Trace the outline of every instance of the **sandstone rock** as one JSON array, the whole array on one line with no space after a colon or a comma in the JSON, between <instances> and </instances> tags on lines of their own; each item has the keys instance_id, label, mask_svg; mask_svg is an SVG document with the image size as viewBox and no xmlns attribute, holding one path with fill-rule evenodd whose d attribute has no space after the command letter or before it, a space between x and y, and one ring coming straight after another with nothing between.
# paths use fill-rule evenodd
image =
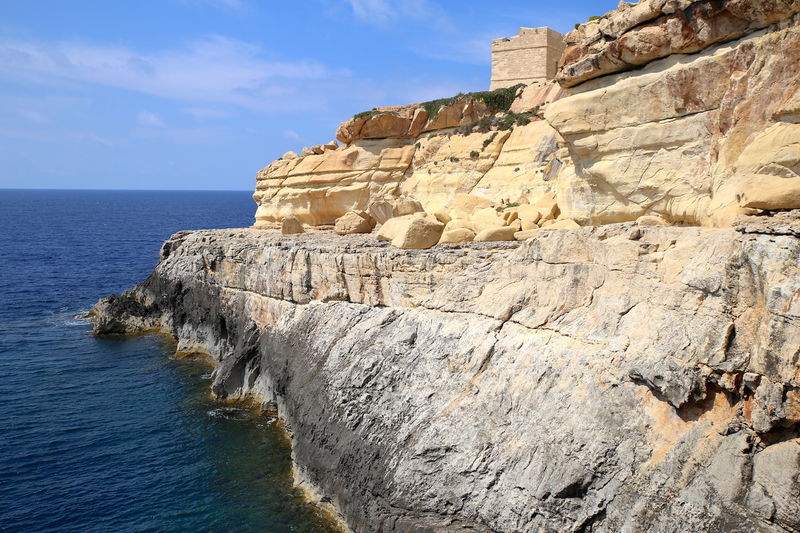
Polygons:
<instances>
[{"instance_id":1,"label":"sandstone rock","mask_svg":"<svg viewBox=\"0 0 800 533\"><path fill-rule=\"evenodd\" d=\"M766 210L787 210L800 208L800 177L784 178L773 176L752 176L744 182L738 197L740 206L746 208L752 208ZM800 151L797 151L798 163L800 163Z\"/></svg>"},{"instance_id":2,"label":"sandstone rock","mask_svg":"<svg viewBox=\"0 0 800 533\"><path fill-rule=\"evenodd\" d=\"M534 237L539 233L539 228L535 229L532 229L520 231L514 233L514 239L518 241L525 241L530 239Z\"/></svg>"},{"instance_id":3,"label":"sandstone rock","mask_svg":"<svg viewBox=\"0 0 800 533\"><path fill-rule=\"evenodd\" d=\"M350 235L355 234L370 233L375 226L375 221L368 213L363 211L355 212L350 211L335 221L335 232L340 235Z\"/></svg>"},{"instance_id":4,"label":"sandstone rock","mask_svg":"<svg viewBox=\"0 0 800 533\"><path fill-rule=\"evenodd\" d=\"M681 0L677 2L658 0L645 0L632 9L612 12L599 23L584 25L567 36L568 46L563 55L557 81L567 88L590 79L638 66L674 54L695 53L713 44L738 38L770 24L787 18L800 11L800 7L795 0L722 0L717 2ZM598 38L598 30L605 38Z\"/></svg>"},{"instance_id":5,"label":"sandstone rock","mask_svg":"<svg viewBox=\"0 0 800 533\"><path fill-rule=\"evenodd\" d=\"M448 212L444 211L438 211L434 213L434 217L438 220L444 224L447 224L452 221L452 218Z\"/></svg>"},{"instance_id":6,"label":"sandstone rock","mask_svg":"<svg viewBox=\"0 0 800 533\"><path fill-rule=\"evenodd\" d=\"M396 195L396 191L412 160L415 148L411 142L391 139L383 141L359 141L346 148L294 160L278 160L257 174L257 191L260 195L260 202L256 215L256 227L267 226L278 223L286 216L292 215L309 225L329 225L349 211L367 208L372 202Z\"/></svg>"},{"instance_id":7,"label":"sandstone rock","mask_svg":"<svg viewBox=\"0 0 800 533\"><path fill-rule=\"evenodd\" d=\"M303 233L304 229L302 224L296 217L290 216L283 219L281 226L281 232L283 235L287 235Z\"/></svg>"},{"instance_id":8,"label":"sandstone rock","mask_svg":"<svg viewBox=\"0 0 800 533\"><path fill-rule=\"evenodd\" d=\"M381 241L393 241L404 229L410 222L410 220L415 217L412 215L407 215L405 216L393 218L385 222L378 231L376 238Z\"/></svg>"},{"instance_id":9,"label":"sandstone rock","mask_svg":"<svg viewBox=\"0 0 800 533\"><path fill-rule=\"evenodd\" d=\"M313 149L308 147L304 147L301 151L301 155L304 157L315 155L315 153Z\"/></svg>"},{"instance_id":10,"label":"sandstone rock","mask_svg":"<svg viewBox=\"0 0 800 533\"><path fill-rule=\"evenodd\" d=\"M574 94L549 105L544 115L565 141L571 163L565 166L558 177L558 205L564 216L585 224L603 224L633 220L654 211L677 223L728 227L736 216L746 212L737 199L745 182L753 175L788 177L798 175L797 157L792 154L800 138L800 126L791 121L797 71L786 66L800 63L800 28L789 20L784 27L776 27L688 56L671 57L655 61L636 71L588 82L576 88ZM727 0L720 11L731 13L735 4ZM708 35L724 33L724 28L710 27ZM782 2L766 3L758 2L751 6L779 6Z\"/></svg>"},{"instance_id":11,"label":"sandstone rock","mask_svg":"<svg viewBox=\"0 0 800 533\"><path fill-rule=\"evenodd\" d=\"M510 241L515 240L515 235L519 230L513 227L494 227L496 228L491 228L480 231L474 238L474 242L487 242Z\"/></svg>"},{"instance_id":12,"label":"sandstone rock","mask_svg":"<svg viewBox=\"0 0 800 533\"><path fill-rule=\"evenodd\" d=\"M671 225L667 220L662 217L655 215L647 215L637 218L636 222L638 226L669 226Z\"/></svg>"},{"instance_id":13,"label":"sandstone rock","mask_svg":"<svg viewBox=\"0 0 800 533\"><path fill-rule=\"evenodd\" d=\"M550 221L541 227L541 230L549 230L572 229L576 229L581 227L578 223L573 220L569 219L563 219L565 220Z\"/></svg>"},{"instance_id":14,"label":"sandstone rock","mask_svg":"<svg viewBox=\"0 0 800 533\"><path fill-rule=\"evenodd\" d=\"M394 204L385 200L380 200L370 203L366 210L369 215L375 220L377 224L383 224L395 216L394 209Z\"/></svg>"},{"instance_id":15,"label":"sandstone rock","mask_svg":"<svg viewBox=\"0 0 800 533\"><path fill-rule=\"evenodd\" d=\"M476 235L471 229L462 228L450 230L445 229L439 241L439 244L443 244L450 243L454 244L461 243L470 242L474 240Z\"/></svg>"},{"instance_id":16,"label":"sandstone rock","mask_svg":"<svg viewBox=\"0 0 800 533\"><path fill-rule=\"evenodd\" d=\"M473 224L469 220L461 219L454 219L446 224L445 231L451 231L459 229L468 229L474 233L475 231Z\"/></svg>"},{"instance_id":17,"label":"sandstone rock","mask_svg":"<svg viewBox=\"0 0 800 533\"><path fill-rule=\"evenodd\" d=\"M469 219L472 226L479 235L483 230L506 226L506 220L493 208L485 208L477 211Z\"/></svg>"},{"instance_id":18,"label":"sandstone rock","mask_svg":"<svg viewBox=\"0 0 800 533\"><path fill-rule=\"evenodd\" d=\"M391 244L397 248L418 250L430 248L438 243L442 235L445 225L438 221L432 217L418 216L412 215L398 225L396 236L392 239Z\"/></svg>"},{"instance_id":19,"label":"sandstone rock","mask_svg":"<svg viewBox=\"0 0 800 533\"><path fill-rule=\"evenodd\" d=\"M461 219L467 220L474 214L480 210L492 207L493 202L485 197L467 194L457 194L449 204L449 210L450 214L454 220Z\"/></svg>"},{"instance_id":20,"label":"sandstone rock","mask_svg":"<svg viewBox=\"0 0 800 533\"><path fill-rule=\"evenodd\" d=\"M312 147L311 146L311 151L316 155L320 155L324 153L325 149L323 145L316 145Z\"/></svg>"},{"instance_id":21,"label":"sandstone rock","mask_svg":"<svg viewBox=\"0 0 800 533\"><path fill-rule=\"evenodd\" d=\"M419 201L412 198L404 197L400 197L394 201L394 215L397 217L423 212L425 211L422 205Z\"/></svg>"},{"instance_id":22,"label":"sandstone rock","mask_svg":"<svg viewBox=\"0 0 800 533\"><path fill-rule=\"evenodd\" d=\"M300 157L297 153L292 151L287 151L289 152L284 153L281 159L286 160L292 160L297 159Z\"/></svg>"}]
</instances>

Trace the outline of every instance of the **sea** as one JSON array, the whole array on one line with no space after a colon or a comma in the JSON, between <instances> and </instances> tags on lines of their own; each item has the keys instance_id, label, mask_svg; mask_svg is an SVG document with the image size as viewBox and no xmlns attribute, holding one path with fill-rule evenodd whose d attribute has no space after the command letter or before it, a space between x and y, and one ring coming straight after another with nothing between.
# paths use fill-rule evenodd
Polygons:
<instances>
[{"instance_id":1,"label":"sea","mask_svg":"<svg viewBox=\"0 0 800 533\"><path fill-rule=\"evenodd\" d=\"M99 298L126 290L146 278L157 262L160 244L174 232L188 229L246 227L252 224L255 206L248 192L187 192L0 190L0 531L29 532L335 532L337 527L292 487L290 442L275 414L213 400L209 393L211 367L206 360L173 358L174 346L154 336L125 339L94 338L85 315Z\"/></svg>"}]
</instances>

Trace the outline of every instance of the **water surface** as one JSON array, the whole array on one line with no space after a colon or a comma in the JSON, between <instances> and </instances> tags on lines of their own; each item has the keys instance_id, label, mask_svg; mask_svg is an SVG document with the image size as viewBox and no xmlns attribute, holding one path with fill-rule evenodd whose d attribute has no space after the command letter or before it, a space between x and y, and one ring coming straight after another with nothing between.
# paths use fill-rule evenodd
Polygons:
<instances>
[{"instance_id":1,"label":"water surface","mask_svg":"<svg viewBox=\"0 0 800 533\"><path fill-rule=\"evenodd\" d=\"M160 244L171 234L182 229L245 227L251 224L254 205L248 192L192 192L0 191L0 430L0 531L56 531L109 532L113 531L328 532L335 529L292 489L289 443L273 415L211 400L209 393L210 368L206 361L172 359L174 347L155 337L120 340L92 338L87 322L73 317L88 310L99 297L125 290L146 277L157 261Z\"/></svg>"}]
</instances>

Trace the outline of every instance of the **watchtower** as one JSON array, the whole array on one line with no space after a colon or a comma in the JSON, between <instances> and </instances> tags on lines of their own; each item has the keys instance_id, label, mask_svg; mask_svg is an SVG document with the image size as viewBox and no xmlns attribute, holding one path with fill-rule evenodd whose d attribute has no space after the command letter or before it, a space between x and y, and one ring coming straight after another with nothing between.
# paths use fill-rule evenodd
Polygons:
<instances>
[{"instance_id":1,"label":"watchtower","mask_svg":"<svg viewBox=\"0 0 800 533\"><path fill-rule=\"evenodd\" d=\"M497 39L492 42L492 73L490 90L507 87L519 84L529 84L535 81L547 81L555 78L558 66L558 62L565 48L564 37L559 33L547 27L538 28L520 28L520 34L510 38Z\"/></svg>"}]
</instances>

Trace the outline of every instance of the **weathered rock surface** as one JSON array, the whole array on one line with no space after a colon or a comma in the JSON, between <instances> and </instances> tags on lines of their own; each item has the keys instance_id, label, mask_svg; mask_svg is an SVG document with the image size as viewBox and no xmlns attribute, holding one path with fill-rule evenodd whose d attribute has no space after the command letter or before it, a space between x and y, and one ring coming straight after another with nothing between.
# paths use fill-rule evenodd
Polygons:
<instances>
[{"instance_id":1,"label":"weathered rock surface","mask_svg":"<svg viewBox=\"0 0 800 533\"><path fill-rule=\"evenodd\" d=\"M567 47L562 58L558 79L562 86L571 87L590 79L636 67L675 54L695 53L717 43L733 40L769 25L789 18L800 11L800 2L795 0L643 0L634 5L622 3L620 9L611 12L599 19L580 26L566 36Z\"/></svg>"},{"instance_id":2,"label":"weathered rock surface","mask_svg":"<svg viewBox=\"0 0 800 533\"><path fill-rule=\"evenodd\" d=\"M218 362L213 389L219 396L253 395L276 402L293 435L293 454L301 480L332 500L355 532L620 532L782 532L800 530L800 241L796 215L740 218L741 231L669 227L637 227L633 224L539 232L529 242L449 244L425 252L400 250L363 236L342 239L327 231L290 236L255 230L180 232L164 244L160 263L148 280L126 294L101 301L93 313L96 333L171 332L183 347L206 345Z\"/></svg>"},{"instance_id":3,"label":"weathered rock surface","mask_svg":"<svg viewBox=\"0 0 800 533\"><path fill-rule=\"evenodd\" d=\"M601 224L633 220L644 215L659 215L673 222L722 227L730 226L737 215L748 213L747 205L768 205L775 209L796 208L796 201L783 201L774 195L762 204L751 188L753 181L766 182L780 177L787 185L800 179L800 122L797 107L800 72L800 30L796 16L732 42L712 47L694 55L676 55L652 62L638 70L591 80L573 89L573 95L548 105L544 116L565 141L564 146L569 155L559 159L566 164L557 179L558 204L564 215L584 224ZM800 7L797 2L695 2L691 5L713 4L740 21L759 26ZM675 2L643 2L607 19L609 25L620 17L630 17L654 4L673 10ZM707 35L725 33L722 20L708 20ZM755 199L752 203L739 203L743 194ZM631 22L627 22L614 32L622 32ZM653 58L643 54L642 65Z\"/></svg>"}]
</instances>

